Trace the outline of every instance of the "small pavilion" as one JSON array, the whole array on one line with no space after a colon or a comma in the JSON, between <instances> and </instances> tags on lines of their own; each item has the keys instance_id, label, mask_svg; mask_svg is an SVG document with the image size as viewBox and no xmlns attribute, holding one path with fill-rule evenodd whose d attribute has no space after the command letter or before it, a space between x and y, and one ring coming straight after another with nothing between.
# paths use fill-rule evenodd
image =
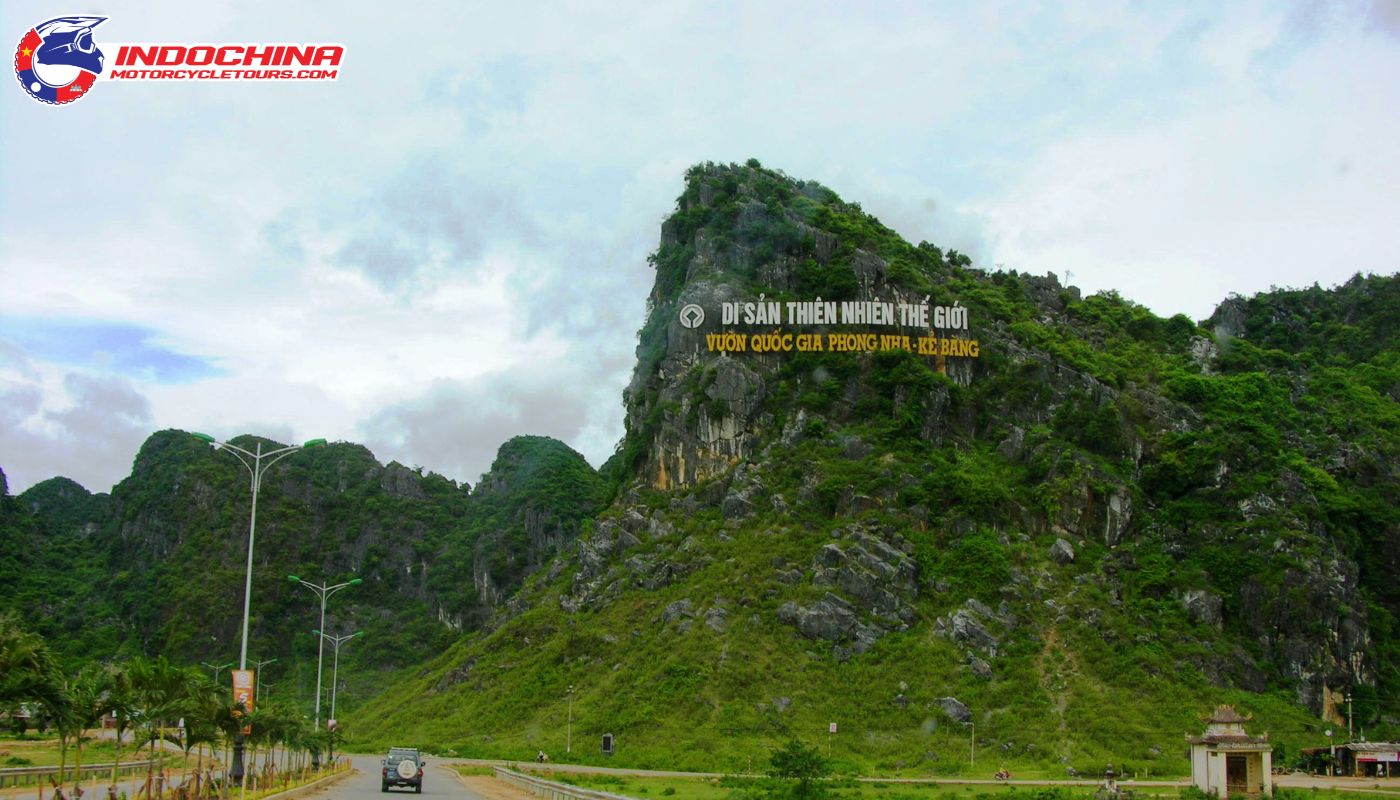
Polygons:
<instances>
[{"instance_id":1,"label":"small pavilion","mask_svg":"<svg viewBox=\"0 0 1400 800\"><path fill-rule=\"evenodd\" d=\"M1193 785L1202 791L1221 798L1272 795L1272 750L1267 733L1260 737L1251 737L1242 726L1253 716L1242 716L1230 705L1220 705L1206 721L1208 727L1201 736L1187 738L1190 745Z\"/></svg>"}]
</instances>

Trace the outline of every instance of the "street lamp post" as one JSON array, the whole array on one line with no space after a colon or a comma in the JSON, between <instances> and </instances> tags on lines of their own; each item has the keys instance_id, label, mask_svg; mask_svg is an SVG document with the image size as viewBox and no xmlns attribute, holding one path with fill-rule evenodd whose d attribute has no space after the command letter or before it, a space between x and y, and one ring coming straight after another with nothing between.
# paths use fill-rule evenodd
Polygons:
<instances>
[{"instance_id":1,"label":"street lamp post","mask_svg":"<svg viewBox=\"0 0 1400 800\"><path fill-rule=\"evenodd\" d=\"M235 662L229 662L221 665L217 665L206 662L201 662L203 666L205 666L213 670L215 684L217 684L219 679L219 673L223 670L233 666Z\"/></svg>"},{"instance_id":2,"label":"street lamp post","mask_svg":"<svg viewBox=\"0 0 1400 800\"><path fill-rule=\"evenodd\" d=\"M1332 740L1333 733L1330 728L1324 731L1325 735L1328 739L1329 743L1330 759L1328 767L1329 771L1329 775L1335 776L1336 772L1335 761L1335 746Z\"/></svg>"},{"instance_id":3,"label":"street lamp post","mask_svg":"<svg viewBox=\"0 0 1400 800\"><path fill-rule=\"evenodd\" d=\"M325 639L331 641L333 648L333 673L331 707L329 719L335 719L336 695L338 676L338 652L341 644L363 634L363 630L343 636L335 636L318 630L313 632L318 634Z\"/></svg>"},{"instance_id":4,"label":"street lamp post","mask_svg":"<svg viewBox=\"0 0 1400 800\"><path fill-rule=\"evenodd\" d=\"M265 453L259 440L253 453L235 444L220 441L209 435L195 432L192 436L211 445L216 449L232 453L249 471L251 480L251 506L239 664L239 670L246 670L252 576L257 504L261 481L269 468L279 460L296 451L325 444L325 439L312 439L301 445L290 445ZM243 756L245 751L241 733L235 737L233 762L229 772L230 777L242 783L244 772Z\"/></svg>"},{"instance_id":5,"label":"street lamp post","mask_svg":"<svg viewBox=\"0 0 1400 800\"><path fill-rule=\"evenodd\" d=\"M971 720L970 753L970 764L975 767L975 720Z\"/></svg>"},{"instance_id":6,"label":"street lamp post","mask_svg":"<svg viewBox=\"0 0 1400 800\"><path fill-rule=\"evenodd\" d=\"M1348 742L1353 742L1353 697L1349 691L1345 696L1348 709L1347 719L1348 725Z\"/></svg>"},{"instance_id":7,"label":"street lamp post","mask_svg":"<svg viewBox=\"0 0 1400 800\"><path fill-rule=\"evenodd\" d=\"M265 660L256 660L253 662L255 666L255 691L254 696L255 702L261 698L262 680L262 666L269 664L274 663L279 659L273 658Z\"/></svg>"},{"instance_id":8,"label":"street lamp post","mask_svg":"<svg viewBox=\"0 0 1400 800\"><path fill-rule=\"evenodd\" d=\"M288 575L288 580L303 585L319 595L321 601L320 618L320 630L324 630L327 598L342 588L363 583L362 579L356 578L336 585L316 584L307 581L295 575ZM314 726L318 731L320 723L319 717L322 689L322 665L324 645L324 637L318 643L318 663Z\"/></svg>"},{"instance_id":9,"label":"street lamp post","mask_svg":"<svg viewBox=\"0 0 1400 800\"><path fill-rule=\"evenodd\" d=\"M566 754L571 753L571 740L572 718L572 700L574 692L574 687L571 683L568 688L568 720L566 738Z\"/></svg>"}]
</instances>

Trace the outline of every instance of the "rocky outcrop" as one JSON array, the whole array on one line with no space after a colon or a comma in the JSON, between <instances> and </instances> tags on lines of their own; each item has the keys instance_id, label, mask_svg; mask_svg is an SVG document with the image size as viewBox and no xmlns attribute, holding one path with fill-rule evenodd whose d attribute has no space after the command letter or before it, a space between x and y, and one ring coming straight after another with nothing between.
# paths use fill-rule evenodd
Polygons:
<instances>
[{"instance_id":1,"label":"rocky outcrop","mask_svg":"<svg viewBox=\"0 0 1400 800\"><path fill-rule=\"evenodd\" d=\"M1245 327L1247 315L1247 301L1242 297L1235 295L1220 303L1206 324L1212 328L1217 340L1225 340L1232 337L1242 337L1245 333Z\"/></svg>"},{"instance_id":2,"label":"rocky outcrop","mask_svg":"<svg viewBox=\"0 0 1400 800\"><path fill-rule=\"evenodd\" d=\"M948 715L953 721L966 724L972 720L972 714L969 708L962 702L956 698L949 696L941 698L938 702L944 713Z\"/></svg>"},{"instance_id":3,"label":"rocky outcrop","mask_svg":"<svg viewBox=\"0 0 1400 800\"><path fill-rule=\"evenodd\" d=\"M912 603L917 594L918 570L914 560L904 551L888 543L873 530L852 526L838 531L839 540L822 547L813 559L813 585L841 591L852 603L877 620L882 630L903 630L913 623L915 615Z\"/></svg>"},{"instance_id":4,"label":"rocky outcrop","mask_svg":"<svg viewBox=\"0 0 1400 800\"><path fill-rule=\"evenodd\" d=\"M563 608L571 613L584 609L600 609L630 588L656 590L683 580L709 557L697 553L694 538L675 541L675 526L657 514L645 517L635 509L629 509L618 517L599 520L592 533L576 540L571 590L560 601ZM557 575L567 569L567 562L561 557L550 570ZM660 544L646 552L631 552L644 543Z\"/></svg>"},{"instance_id":5,"label":"rocky outcrop","mask_svg":"<svg viewBox=\"0 0 1400 800\"><path fill-rule=\"evenodd\" d=\"M473 526L476 536L455 542L455 548L469 548L470 579L476 602L469 612L470 621L482 622L497 614L497 624L518 611L504 605L527 576L551 564L558 555L567 551L580 536L584 519L597 512L604 499L603 481L582 456L557 440L536 436L518 436L502 444L490 471L484 475L471 497L478 512ZM584 562L600 570L617 545L628 546L605 535L594 543L580 545L579 553ZM461 563L455 558L448 558L448 564Z\"/></svg>"},{"instance_id":6,"label":"rocky outcrop","mask_svg":"<svg viewBox=\"0 0 1400 800\"><path fill-rule=\"evenodd\" d=\"M705 625L716 633L721 634L725 633L728 629L729 625L729 618L727 609L722 606L714 606L707 610L704 615Z\"/></svg>"},{"instance_id":7,"label":"rocky outcrop","mask_svg":"<svg viewBox=\"0 0 1400 800\"><path fill-rule=\"evenodd\" d=\"M379 477L379 485L384 491L392 496L413 499L422 499L426 496L420 484L418 473L397 462L392 462L385 466Z\"/></svg>"},{"instance_id":8,"label":"rocky outcrop","mask_svg":"<svg viewBox=\"0 0 1400 800\"><path fill-rule=\"evenodd\" d=\"M1221 597L1203 589L1187 589L1181 595L1181 601L1187 612L1189 618L1196 623L1213 627L1220 628L1222 624L1222 616L1223 602Z\"/></svg>"},{"instance_id":9,"label":"rocky outcrop","mask_svg":"<svg viewBox=\"0 0 1400 800\"><path fill-rule=\"evenodd\" d=\"M1240 590L1240 623L1262 645L1265 658L1279 665L1282 672L1296 682L1298 702L1320 711L1328 688L1375 684L1375 667L1366 654L1371 650L1370 634L1364 610L1365 604L1359 592L1357 566L1349 560L1336 556L1306 562L1304 569L1284 569L1281 580L1289 591L1280 591L1251 577ZM1318 627L1327 632L1325 636L1317 636Z\"/></svg>"},{"instance_id":10,"label":"rocky outcrop","mask_svg":"<svg viewBox=\"0 0 1400 800\"><path fill-rule=\"evenodd\" d=\"M882 634L879 630L861 622L852 605L840 597L829 593L813 604L804 608L793 602L786 603L777 610L778 621L795 627L806 638L834 643L837 657L843 659L855 654L866 652Z\"/></svg>"},{"instance_id":11,"label":"rocky outcrop","mask_svg":"<svg viewBox=\"0 0 1400 800\"><path fill-rule=\"evenodd\" d=\"M1001 646L1001 636L1015 626L1016 620L1008 614L995 611L977 599L969 599L958 609L935 623L935 633L949 639L963 647L969 659L979 655L995 659Z\"/></svg>"}]
</instances>

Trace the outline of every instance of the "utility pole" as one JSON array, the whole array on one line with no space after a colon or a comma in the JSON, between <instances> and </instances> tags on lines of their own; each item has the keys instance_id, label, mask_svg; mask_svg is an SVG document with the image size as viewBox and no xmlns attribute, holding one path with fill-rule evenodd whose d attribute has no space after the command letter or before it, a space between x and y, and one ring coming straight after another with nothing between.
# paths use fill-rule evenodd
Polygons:
<instances>
[{"instance_id":1,"label":"utility pole","mask_svg":"<svg viewBox=\"0 0 1400 800\"><path fill-rule=\"evenodd\" d=\"M1348 708L1348 740L1349 742L1353 741L1353 698L1349 691L1345 697Z\"/></svg>"},{"instance_id":2,"label":"utility pole","mask_svg":"<svg viewBox=\"0 0 1400 800\"><path fill-rule=\"evenodd\" d=\"M571 683L568 687L568 722L566 736L566 754L571 754L571 739L572 717L572 700L574 691L574 687Z\"/></svg>"},{"instance_id":3,"label":"utility pole","mask_svg":"<svg viewBox=\"0 0 1400 800\"><path fill-rule=\"evenodd\" d=\"M970 759L971 765L975 767L975 719L970 722L971 726L971 740Z\"/></svg>"}]
</instances>

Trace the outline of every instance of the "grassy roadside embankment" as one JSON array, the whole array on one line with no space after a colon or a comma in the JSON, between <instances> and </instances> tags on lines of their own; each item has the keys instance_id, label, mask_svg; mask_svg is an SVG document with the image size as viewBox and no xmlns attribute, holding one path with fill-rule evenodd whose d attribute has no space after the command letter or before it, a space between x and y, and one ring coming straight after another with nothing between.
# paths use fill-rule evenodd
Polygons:
<instances>
[{"instance_id":1,"label":"grassy roadside embankment","mask_svg":"<svg viewBox=\"0 0 1400 800\"><path fill-rule=\"evenodd\" d=\"M646 800L764 800L789 796L784 783L770 778L736 776L714 777L648 776L531 769L517 764L518 770L546 779L584 788ZM1020 782L1005 784L959 782L955 779L883 781L867 779L838 778L825 782L825 800L1090 800L1098 787L1091 785L1050 785ZM1310 788L1277 788L1274 800L1356 800L1367 797L1390 800L1400 795L1400 783L1393 788L1372 793L1356 789ZM1176 800L1192 794L1186 787L1165 785L1135 785L1128 783L1122 787L1130 790L1136 798L1154 800ZM456 769L463 775L494 775L491 767L460 765Z\"/></svg>"}]
</instances>

